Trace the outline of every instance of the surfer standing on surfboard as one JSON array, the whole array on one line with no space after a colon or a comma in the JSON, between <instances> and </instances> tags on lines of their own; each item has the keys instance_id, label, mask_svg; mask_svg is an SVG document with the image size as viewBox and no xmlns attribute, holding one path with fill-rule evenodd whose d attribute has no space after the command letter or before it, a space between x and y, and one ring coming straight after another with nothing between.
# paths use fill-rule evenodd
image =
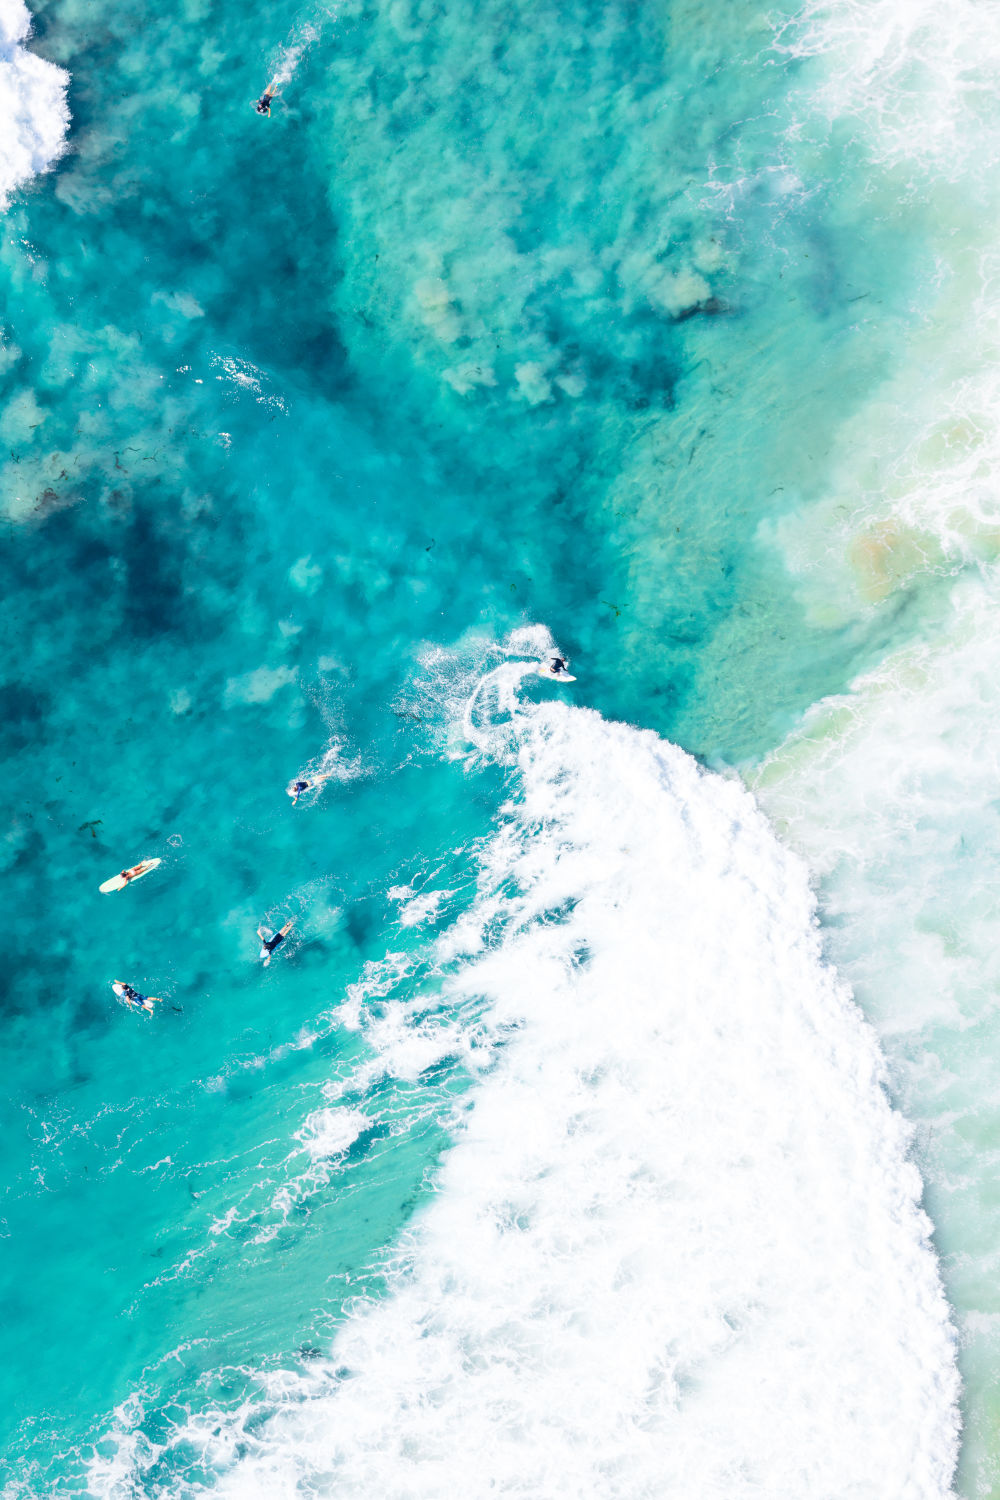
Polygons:
<instances>
[{"instance_id":1,"label":"surfer standing on surfboard","mask_svg":"<svg viewBox=\"0 0 1000 1500\"><path fill-rule=\"evenodd\" d=\"M545 663L539 665L537 670L539 675L566 682L572 682L576 680L574 676L568 672L568 660L553 652Z\"/></svg>"}]
</instances>

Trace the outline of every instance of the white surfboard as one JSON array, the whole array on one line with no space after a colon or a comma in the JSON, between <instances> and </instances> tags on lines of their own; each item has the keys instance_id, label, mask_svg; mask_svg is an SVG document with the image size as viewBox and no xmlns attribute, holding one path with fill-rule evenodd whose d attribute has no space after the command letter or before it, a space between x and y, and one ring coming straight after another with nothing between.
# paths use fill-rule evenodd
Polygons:
<instances>
[{"instance_id":1,"label":"white surfboard","mask_svg":"<svg viewBox=\"0 0 1000 1500\"><path fill-rule=\"evenodd\" d=\"M153 1014L152 1006L158 1003L163 1003L162 997L146 996L121 981L112 981L112 988L116 996L126 1008L144 1013L147 1017Z\"/></svg>"},{"instance_id":2,"label":"white surfboard","mask_svg":"<svg viewBox=\"0 0 1000 1500\"><path fill-rule=\"evenodd\" d=\"M142 877L158 867L162 861L158 857L142 861L135 866L123 871L102 883L99 888L102 893L107 893L123 889L134 880Z\"/></svg>"},{"instance_id":3,"label":"white surfboard","mask_svg":"<svg viewBox=\"0 0 1000 1500\"><path fill-rule=\"evenodd\" d=\"M537 669L538 675L555 681L567 683L575 682L577 680L575 676L565 671L558 672L554 670L546 664L540 664Z\"/></svg>"}]
</instances>

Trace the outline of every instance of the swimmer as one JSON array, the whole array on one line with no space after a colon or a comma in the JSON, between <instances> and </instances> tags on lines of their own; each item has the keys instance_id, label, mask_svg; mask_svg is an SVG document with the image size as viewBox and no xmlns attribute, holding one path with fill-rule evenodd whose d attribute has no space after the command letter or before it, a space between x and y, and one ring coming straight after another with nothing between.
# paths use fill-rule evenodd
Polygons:
<instances>
[{"instance_id":1,"label":"swimmer","mask_svg":"<svg viewBox=\"0 0 1000 1500\"><path fill-rule=\"evenodd\" d=\"M319 774L310 779L300 777L290 782L286 789L287 794L292 798L294 807L301 795L310 790L318 789L329 778L329 774Z\"/></svg>"},{"instance_id":2,"label":"swimmer","mask_svg":"<svg viewBox=\"0 0 1000 1500\"><path fill-rule=\"evenodd\" d=\"M276 96L275 83L271 83L260 98L255 103L255 110L259 114L270 118L270 107L271 103Z\"/></svg>"},{"instance_id":3,"label":"swimmer","mask_svg":"<svg viewBox=\"0 0 1000 1500\"><path fill-rule=\"evenodd\" d=\"M291 918L277 933L273 933L269 928L261 926L257 930L257 935L261 941L261 948L259 956L265 967L269 965L274 951L281 945L294 923L295 918Z\"/></svg>"},{"instance_id":4,"label":"swimmer","mask_svg":"<svg viewBox=\"0 0 1000 1500\"><path fill-rule=\"evenodd\" d=\"M539 665L537 670L539 675L566 682L572 682L577 679L568 672L568 660L554 653L549 656L546 662Z\"/></svg>"},{"instance_id":5,"label":"swimmer","mask_svg":"<svg viewBox=\"0 0 1000 1500\"><path fill-rule=\"evenodd\" d=\"M154 1003L162 1003L161 997L148 997L143 995L126 982L114 981L112 985L113 990L117 997L122 1000L133 1009L140 1010L149 1015L153 1015Z\"/></svg>"}]
</instances>

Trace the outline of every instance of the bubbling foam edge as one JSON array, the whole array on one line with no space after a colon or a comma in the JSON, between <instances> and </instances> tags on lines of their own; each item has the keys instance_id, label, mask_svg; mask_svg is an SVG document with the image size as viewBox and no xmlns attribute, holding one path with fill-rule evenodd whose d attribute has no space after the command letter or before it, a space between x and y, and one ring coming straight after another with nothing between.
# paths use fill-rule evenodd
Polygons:
<instances>
[{"instance_id":1,"label":"bubbling foam edge","mask_svg":"<svg viewBox=\"0 0 1000 1500\"><path fill-rule=\"evenodd\" d=\"M66 71L28 51L24 44L30 32L31 19L23 0L0 0L0 113L7 124L0 138L0 210L5 208L13 191L22 184L51 167L63 150L70 117L66 94L70 76Z\"/></svg>"},{"instance_id":2,"label":"bubbling foam edge","mask_svg":"<svg viewBox=\"0 0 1000 1500\"><path fill-rule=\"evenodd\" d=\"M888 1105L876 1036L822 956L812 893L803 863L780 845L748 793L657 737L560 703L511 704L497 732L501 758L516 757L509 800L483 856L479 894L456 945L467 956L444 984L455 1016L472 1007L493 1045L426 1208L386 1262L387 1295L354 1305L329 1354L302 1372L262 1370L240 1409L192 1411L160 1444L136 1441L141 1418L126 1403L89 1466L90 1493L116 1500L153 1464L191 1465L176 1491L253 1498L332 1493L345 1496L683 1494L696 1500L836 1494L942 1500L950 1494L959 1433L954 1340L903 1118ZM436 940L446 962L456 950L455 933Z\"/></svg>"}]
</instances>

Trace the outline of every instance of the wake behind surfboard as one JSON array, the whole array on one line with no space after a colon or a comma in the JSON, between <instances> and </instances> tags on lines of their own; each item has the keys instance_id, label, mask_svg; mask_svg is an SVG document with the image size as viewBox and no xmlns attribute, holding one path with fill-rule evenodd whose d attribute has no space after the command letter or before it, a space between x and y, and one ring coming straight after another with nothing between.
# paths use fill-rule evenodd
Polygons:
<instances>
[{"instance_id":1,"label":"wake behind surfboard","mask_svg":"<svg viewBox=\"0 0 1000 1500\"><path fill-rule=\"evenodd\" d=\"M135 866L125 870L103 882L99 888L102 893L108 893L123 889L134 880L142 877L158 867L162 861L158 857L140 862Z\"/></svg>"}]
</instances>

